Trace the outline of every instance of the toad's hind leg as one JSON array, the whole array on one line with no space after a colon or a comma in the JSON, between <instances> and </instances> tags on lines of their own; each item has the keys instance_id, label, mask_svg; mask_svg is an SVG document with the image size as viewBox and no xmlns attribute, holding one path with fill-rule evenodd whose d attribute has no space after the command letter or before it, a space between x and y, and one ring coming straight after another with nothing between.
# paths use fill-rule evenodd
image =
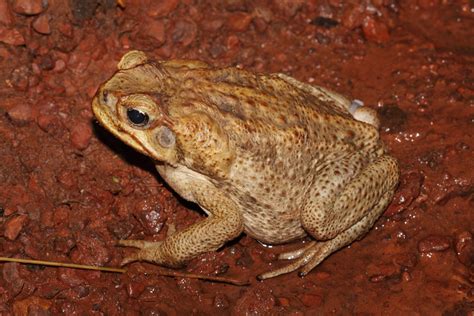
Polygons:
<instances>
[{"instance_id":1,"label":"toad's hind leg","mask_svg":"<svg viewBox=\"0 0 474 316\"><path fill-rule=\"evenodd\" d=\"M307 246L303 248L301 252L298 252L298 256L293 257L289 257L288 253L284 253L279 256L279 259L296 259L295 261L279 269L273 270L258 276L260 280L271 278L283 274L289 273L301 268L299 275L303 276L310 272L315 267L323 261L328 255L349 244L355 239L354 236L361 236L370 229L378 217L378 216L386 207L392 195L387 193L376 206L372 209L370 213L357 223L331 240L318 242L312 242Z\"/></svg>"},{"instance_id":2,"label":"toad's hind leg","mask_svg":"<svg viewBox=\"0 0 474 316\"><path fill-rule=\"evenodd\" d=\"M355 162L349 158L344 162L339 161L337 166L332 164L322 171L321 182L329 176L335 176L330 184L316 184L314 188L322 191L310 196L308 203L302 212L301 218L304 228L318 241L308 246L302 252L293 252L297 258L294 262L280 269L269 272L259 276L259 279L265 279L296 270L302 268L299 275L305 275L333 252L347 245L367 232L390 202L398 180L398 167L396 161L387 155L378 158L358 173L355 165L355 175L344 178L336 176L341 173L338 166L350 167ZM289 258L289 254L283 254L280 258Z\"/></svg>"}]
</instances>

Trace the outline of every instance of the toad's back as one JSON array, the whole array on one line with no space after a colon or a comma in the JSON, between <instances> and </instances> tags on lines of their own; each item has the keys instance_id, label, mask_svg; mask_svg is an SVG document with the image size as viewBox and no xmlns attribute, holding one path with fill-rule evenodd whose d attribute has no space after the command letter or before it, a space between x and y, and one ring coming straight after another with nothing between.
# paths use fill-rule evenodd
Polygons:
<instances>
[{"instance_id":1,"label":"toad's back","mask_svg":"<svg viewBox=\"0 0 474 316\"><path fill-rule=\"evenodd\" d=\"M354 119L347 109L350 103L347 99L321 88L305 85L282 75L259 75L232 68L218 70L200 69L188 71L179 78L182 82L176 96L176 115L186 115L188 111L201 111L206 113L218 122L236 150L235 159L225 180L219 180L219 183L240 206L244 221L245 229L248 234L262 241L270 243L279 243L301 237L306 234L300 222L299 212L309 188L316 184L319 171L327 161L333 162L357 151L367 151L376 150L378 135L376 128Z\"/></svg>"},{"instance_id":2,"label":"toad's back","mask_svg":"<svg viewBox=\"0 0 474 316\"><path fill-rule=\"evenodd\" d=\"M356 147L363 147L368 139L373 140L378 137L378 132L374 127L356 120L349 112L350 101L339 95L322 88L307 85L281 74L261 75L234 68L214 69L206 69L178 70L173 69L172 75L178 88L171 104L170 112L175 112L180 114L199 111L207 113L220 124L237 146L247 147L253 143L259 146L259 141L274 141L278 144L285 141L275 136L296 137L292 142L313 142L316 146L323 144L345 144L350 143Z\"/></svg>"}]
</instances>

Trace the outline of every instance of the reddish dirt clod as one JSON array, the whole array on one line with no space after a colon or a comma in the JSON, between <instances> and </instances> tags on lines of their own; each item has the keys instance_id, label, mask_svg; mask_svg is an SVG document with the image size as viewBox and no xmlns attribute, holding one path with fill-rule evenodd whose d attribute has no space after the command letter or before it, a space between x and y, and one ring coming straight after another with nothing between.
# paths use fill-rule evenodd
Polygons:
<instances>
[{"instance_id":1,"label":"reddish dirt clod","mask_svg":"<svg viewBox=\"0 0 474 316\"><path fill-rule=\"evenodd\" d=\"M389 39L389 35L387 26L380 21L379 21L369 16L364 19L363 24L363 31L365 36L369 41L373 41L377 43L383 43L388 41Z\"/></svg>"},{"instance_id":2,"label":"reddish dirt clod","mask_svg":"<svg viewBox=\"0 0 474 316\"><path fill-rule=\"evenodd\" d=\"M443 236L437 236L433 235L435 236L429 236L421 240L418 244L418 251L421 253L440 252L448 249L451 245L451 241L449 237Z\"/></svg>"},{"instance_id":3,"label":"reddish dirt clod","mask_svg":"<svg viewBox=\"0 0 474 316\"><path fill-rule=\"evenodd\" d=\"M252 16L250 14L242 12L235 12L237 13L232 13L228 18L227 22L229 26L229 27L232 31L236 31L241 32L246 30L250 24L252 20Z\"/></svg>"},{"instance_id":4,"label":"reddish dirt clod","mask_svg":"<svg viewBox=\"0 0 474 316\"><path fill-rule=\"evenodd\" d=\"M8 116L14 121L20 123L25 123L30 122L33 118L33 111L32 107L28 104L24 103L20 103L15 106L8 111Z\"/></svg>"},{"instance_id":5,"label":"reddish dirt clod","mask_svg":"<svg viewBox=\"0 0 474 316\"><path fill-rule=\"evenodd\" d=\"M28 15L36 15L40 13L45 9L44 4L45 2L41 0L13 0L11 4L12 6L12 10L19 14Z\"/></svg>"},{"instance_id":6,"label":"reddish dirt clod","mask_svg":"<svg viewBox=\"0 0 474 316\"><path fill-rule=\"evenodd\" d=\"M20 46L25 44L25 40L24 37L20 31L16 29L9 28L5 26L0 25L0 42L4 43L9 45Z\"/></svg>"},{"instance_id":7,"label":"reddish dirt clod","mask_svg":"<svg viewBox=\"0 0 474 316\"><path fill-rule=\"evenodd\" d=\"M71 137L70 135L72 145L76 148L80 150L83 150L87 148L90 142L90 140L92 136L92 128L90 124L88 123L81 122L76 125L72 127L71 132Z\"/></svg>"},{"instance_id":8,"label":"reddish dirt clod","mask_svg":"<svg viewBox=\"0 0 474 316\"><path fill-rule=\"evenodd\" d=\"M49 15L45 14L43 14L34 20L32 25L35 31L39 32L38 33L46 35L51 33L51 29L49 19L50 21L50 19Z\"/></svg>"},{"instance_id":9,"label":"reddish dirt clod","mask_svg":"<svg viewBox=\"0 0 474 316\"><path fill-rule=\"evenodd\" d=\"M0 0L0 23L4 25L10 25L13 21L13 17L9 7L8 1L6 0Z\"/></svg>"},{"instance_id":10,"label":"reddish dirt clod","mask_svg":"<svg viewBox=\"0 0 474 316\"><path fill-rule=\"evenodd\" d=\"M23 214L24 215L21 215L15 216L11 218L5 223L5 227L4 236L10 240L15 240L18 236L26 223L28 219L28 216Z\"/></svg>"}]
</instances>

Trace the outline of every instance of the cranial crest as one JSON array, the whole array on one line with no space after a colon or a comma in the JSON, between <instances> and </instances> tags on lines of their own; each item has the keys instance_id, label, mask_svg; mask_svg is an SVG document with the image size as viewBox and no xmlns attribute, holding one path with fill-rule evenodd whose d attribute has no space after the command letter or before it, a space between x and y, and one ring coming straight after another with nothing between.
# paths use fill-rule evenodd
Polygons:
<instances>
[{"instance_id":1,"label":"cranial crest","mask_svg":"<svg viewBox=\"0 0 474 316\"><path fill-rule=\"evenodd\" d=\"M133 68L139 65L145 64L148 60L148 59L144 52L136 50L132 50L124 55L121 59L117 66L119 70L125 70Z\"/></svg>"}]
</instances>

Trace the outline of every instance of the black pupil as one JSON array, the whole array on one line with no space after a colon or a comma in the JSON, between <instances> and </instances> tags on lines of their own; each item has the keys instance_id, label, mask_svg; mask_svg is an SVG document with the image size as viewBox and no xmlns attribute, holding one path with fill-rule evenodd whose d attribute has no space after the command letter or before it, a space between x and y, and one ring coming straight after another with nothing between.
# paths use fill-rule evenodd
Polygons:
<instances>
[{"instance_id":1,"label":"black pupil","mask_svg":"<svg viewBox=\"0 0 474 316\"><path fill-rule=\"evenodd\" d=\"M128 118L133 124L142 126L147 124L149 119L148 115L145 113L136 109L130 108L128 109L127 110L127 114Z\"/></svg>"}]
</instances>

